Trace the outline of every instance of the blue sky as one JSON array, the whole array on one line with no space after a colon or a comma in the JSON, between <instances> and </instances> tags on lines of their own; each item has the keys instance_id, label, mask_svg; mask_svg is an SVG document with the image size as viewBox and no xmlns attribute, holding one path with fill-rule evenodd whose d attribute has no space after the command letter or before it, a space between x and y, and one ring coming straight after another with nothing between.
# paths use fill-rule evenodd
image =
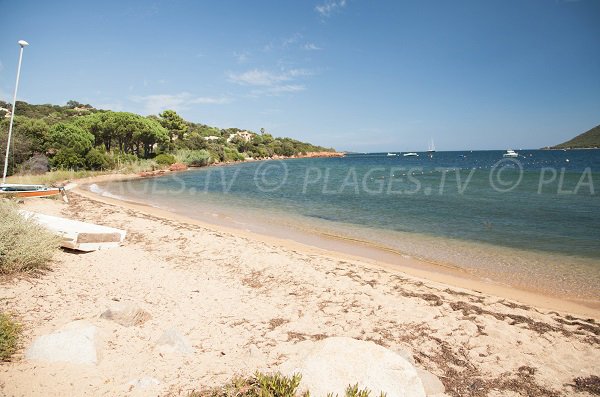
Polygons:
<instances>
[{"instance_id":1,"label":"blue sky","mask_svg":"<svg viewBox=\"0 0 600 397\"><path fill-rule=\"evenodd\" d=\"M26 39L31 45L25 49L19 98L28 102L62 104L71 99L109 109L152 114L171 107L188 120L223 127L239 127L257 131L262 127L277 136L288 136L343 150L364 151L409 151L426 149L430 138L434 138L438 150L532 148L559 143L600 123L600 0L488 0L458 1L439 0L391 1L353 0L255 1L66 1L46 2L23 0L1 3L0 26L0 98L11 100L18 56L18 39Z\"/></svg>"}]
</instances>

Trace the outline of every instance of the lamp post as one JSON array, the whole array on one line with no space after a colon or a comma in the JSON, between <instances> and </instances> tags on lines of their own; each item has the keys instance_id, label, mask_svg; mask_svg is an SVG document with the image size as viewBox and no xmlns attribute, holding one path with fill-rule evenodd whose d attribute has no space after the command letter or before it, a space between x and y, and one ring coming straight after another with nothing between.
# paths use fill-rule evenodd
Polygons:
<instances>
[{"instance_id":1,"label":"lamp post","mask_svg":"<svg viewBox=\"0 0 600 397\"><path fill-rule=\"evenodd\" d=\"M4 185L6 181L7 172L8 166L9 152L10 144L12 133L13 123L16 107L16 101L19 82L20 74L23 52L24 47L30 45L25 41L21 39L18 43L20 47L18 66L17 73L16 81L13 99L9 128L7 143L5 159L2 183Z\"/></svg>"}]
</instances>

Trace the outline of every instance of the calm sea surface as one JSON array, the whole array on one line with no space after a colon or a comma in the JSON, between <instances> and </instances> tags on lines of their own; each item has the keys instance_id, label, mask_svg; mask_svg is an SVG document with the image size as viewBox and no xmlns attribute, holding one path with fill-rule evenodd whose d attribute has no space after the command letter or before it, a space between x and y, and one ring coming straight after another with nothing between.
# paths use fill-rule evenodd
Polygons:
<instances>
[{"instance_id":1,"label":"calm sea surface","mask_svg":"<svg viewBox=\"0 0 600 397\"><path fill-rule=\"evenodd\" d=\"M419 157L390 156L386 153L350 154L343 158L298 159L244 163L225 167L211 167L149 179L92 186L92 190L140 201L204 220L214 220L267 233L289 229L355 239L408 255L457 266L479 277L495 282L591 301L600 301L600 150L554 151L522 150L516 159L504 159L501 151L482 151L419 153Z\"/></svg>"}]
</instances>

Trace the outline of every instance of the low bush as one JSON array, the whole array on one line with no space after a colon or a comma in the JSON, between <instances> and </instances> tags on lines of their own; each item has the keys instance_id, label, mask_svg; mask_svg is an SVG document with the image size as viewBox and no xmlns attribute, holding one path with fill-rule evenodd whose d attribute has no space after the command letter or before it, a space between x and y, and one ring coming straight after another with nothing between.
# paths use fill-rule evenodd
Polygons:
<instances>
[{"instance_id":1,"label":"low bush","mask_svg":"<svg viewBox=\"0 0 600 397\"><path fill-rule=\"evenodd\" d=\"M235 378L226 385L202 391L196 391L189 394L188 397L296 397L296 392L301 380L301 375L296 374L291 377L284 376L278 373L274 374L265 374L258 372L253 376L248 378Z\"/></svg>"},{"instance_id":2,"label":"low bush","mask_svg":"<svg viewBox=\"0 0 600 397\"><path fill-rule=\"evenodd\" d=\"M4 200L0 200L0 274L10 274L40 270L46 268L57 250L60 242L59 238L31 219L27 219L19 213L14 203Z\"/></svg>"},{"instance_id":3,"label":"low bush","mask_svg":"<svg viewBox=\"0 0 600 397\"><path fill-rule=\"evenodd\" d=\"M211 161L211 157L209 152L205 150L191 150L181 149L176 152L175 157L178 162L185 164L188 166L195 167L207 166Z\"/></svg>"},{"instance_id":4,"label":"low bush","mask_svg":"<svg viewBox=\"0 0 600 397\"><path fill-rule=\"evenodd\" d=\"M113 168L114 165L111 158L104 151L94 148L92 148L86 155L85 160L87 168L91 170L104 170Z\"/></svg>"},{"instance_id":5,"label":"low bush","mask_svg":"<svg viewBox=\"0 0 600 397\"><path fill-rule=\"evenodd\" d=\"M175 156L168 154L163 153L158 155L153 159L156 163L160 165L164 165L168 166L173 164L177 161L176 160Z\"/></svg>"},{"instance_id":6,"label":"low bush","mask_svg":"<svg viewBox=\"0 0 600 397\"><path fill-rule=\"evenodd\" d=\"M0 361L8 361L16 351L18 346L18 339L21 331L21 327L18 323L14 322L8 314L0 313Z\"/></svg>"},{"instance_id":7,"label":"low bush","mask_svg":"<svg viewBox=\"0 0 600 397\"><path fill-rule=\"evenodd\" d=\"M201 391L193 391L187 397L310 397L310 391L299 394L298 389L302 377L299 373L292 376L285 376L279 373L267 374L256 372L253 377L245 378L237 377L225 385ZM360 389L357 383L354 385L348 385L345 391L344 397L369 397L371 392L367 389ZM326 397L339 397L337 394L329 393ZM379 397L386 397L386 393L381 392Z\"/></svg>"},{"instance_id":8,"label":"low bush","mask_svg":"<svg viewBox=\"0 0 600 397\"><path fill-rule=\"evenodd\" d=\"M61 149L52 157L51 162L53 168L58 169L70 169L77 170L85 168L85 158L72 149L67 147Z\"/></svg>"}]
</instances>

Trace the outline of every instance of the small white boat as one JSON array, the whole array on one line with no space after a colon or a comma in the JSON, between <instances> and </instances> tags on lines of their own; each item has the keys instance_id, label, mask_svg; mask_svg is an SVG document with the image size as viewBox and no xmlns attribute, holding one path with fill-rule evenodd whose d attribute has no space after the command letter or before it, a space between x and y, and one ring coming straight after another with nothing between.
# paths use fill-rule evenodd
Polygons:
<instances>
[{"instance_id":1,"label":"small white boat","mask_svg":"<svg viewBox=\"0 0 600 397\"><path fill-rule=\"evenodd\" d=\"M387 156L397 156L397 154L395 153L389 153L388 151Z\"/></svg>"},{"instance_id":2,"label":"small white boat","mask_svg":"<svg viewBox=\"0 0 600 397\"><path fill-rule=\"evenodd\" d=\"M416 153L414 152L410 152L408 153L404 153L403 156L406 157L416 157L420 156Z\"/></svg>"},{"instance_id":3,"label":"small white boat","mask_svg":"<svg viewBox=\"0 0 600 397\"><path fill-rule=\"evenodd\" d=\"M516 158L520 155L518 153L513 150L509 149L503 155L504 158Z\"/></svg>"}]
</instances>

